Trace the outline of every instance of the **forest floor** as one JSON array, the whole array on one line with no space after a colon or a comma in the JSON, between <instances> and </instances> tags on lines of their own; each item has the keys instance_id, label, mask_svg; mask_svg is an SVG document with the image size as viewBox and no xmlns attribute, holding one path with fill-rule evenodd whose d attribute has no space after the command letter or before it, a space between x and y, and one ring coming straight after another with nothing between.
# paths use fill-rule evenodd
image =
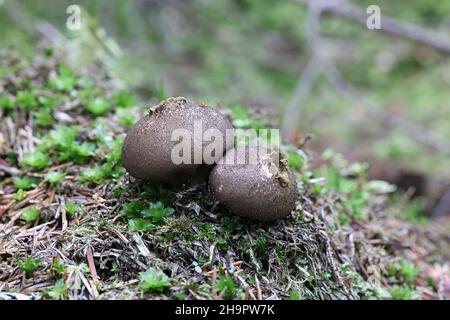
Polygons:
<instances>
[{"instance_id":1,"label":"forest floor","mask_svg":"<svg viewBox=\"0 0 450 320\"><path fill-rule=\"evenodd\" d=\"M365 165L358 163L347 163L340 155L330 151L324 153L320 169L308 166L308 151L287 146L291 168L295 170L300 190L296 210L286 218L266 224L245 220L228 213L210 194L207 186L174 189L146 184L128 177L120 162L120 150L125 133L145 108L137 106L136 99L126 91L116 89L108 74L94 65L75 71L64 64L63 57L48 48L29 61L10 51L0 51L0 299L405 299L450 299L450 220L407 219L409 195L393 196L394 187L382 181L367 181ZM261 125L241 109L225 110L236 126L249 127Z\"/></svg>"}]
</instances>

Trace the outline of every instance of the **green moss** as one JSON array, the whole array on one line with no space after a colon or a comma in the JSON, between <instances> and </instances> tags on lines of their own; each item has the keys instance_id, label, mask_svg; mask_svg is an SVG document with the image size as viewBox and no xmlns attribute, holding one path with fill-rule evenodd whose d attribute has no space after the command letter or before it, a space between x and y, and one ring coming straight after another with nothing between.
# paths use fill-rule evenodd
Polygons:
<instances>
[{"instance_id":1,"label":"green moss","mask_svg":"<svg viewBox=\"0 0 450 320\"><path fill-rule=\"evenodd\" d=\"M32 153L24 155L22 162L21 161L22 166L32 168L39 171L44 169L50 166L52 163L49 158L48 155L42 152L38 151Z\"/></svg>"},{"instance_id":2,"label":"green moss","mask_svg":"<svg viewBox=\"0 0 450 320\"><path fill-rule=\"evenodd\" d=\"M413 285L416 279L416 278L420 271L414 264L406 260L402 259L399 259L387 268L388 276L392 277L396 277L400 281L408 285Z\"/></svg>"},{"instance_id":3,"label":"green moss","mask_svg":"<svg viewBox=\"0 0 450 320\"><path fill-rule=\"evenodd\" d=\"M19 260L17 264L18 264L19 269L26 273L26 274L29 278L35 271L39 269L43 266L42 261L42 259L38 258L39 259L35 259L30 256L23 260Z\"/></svg>"},{"instance_id":4,"label":"green moss","mask_svg":"<svg viewBox=\"0 0 450 320\"><path fill-rule=\"evenodd\" d=\"M65 175L65 173L53 171L55 172L50 172L45 175L44 178L49 184L54 186L57 185L64 179Z\"/></svg>"},{"instance_id":5,"label":"green moss","mask_svg":"<svg viewBox=\"0 0 450 320\"><path fill-rule=\"evenodd\" d=\"M135 116L127 110L123 109L118 109L116 110L116 114L118 117L118 122L121 126L128 127L129 127L135 124L137 120Z\"/></svg>"},{"instance_id":6,"label":"green moss","mask_svg":"<svg viewBox=\"0 0 450 320\"><path fill-rule=\"evenodd\" d=\"M111 104L107 100L103 98L97 97L92 101L88 103L85 107L85 109L93 115L96 116L100 116L104 114L111 108Z\"/></svg>"},{"instance_id":7,"label":"green moss","mask_svg":"<svg viewBox=\"0 0 450 320\"><path fill-rule=\"evenodd\" d=\"M47 127L52 126L55 122L50 110L46 109L42 109L35 113L35 118L36 124L42 127Z\"/></svg>"},{"instance_id":8,"label":"green moss","mask_svg":"<svg viewBox=\"0 0 450 320\"><path fill-rule=\"evenodd\" d=\"M127 204L126 203L120 213L121 216L128 218L128 230L131 232L144 231L148 231L157 227L163 225L166 218L173 214L174 209L165 207L163 203L159 201L152 203L147 208L140 200L135 200Z\"/></svg>"},{"instance_id":9,"label":"green moss","mask_svg":"<svg viewBox=\"0 0 450 320\"><path fill-rule=\"evenodd\" d=\"M79 204L69 201L68 203L67 201L65 208L67 213L69 217L81 212L81 208Z\"/></svg>"},{"instance_id":10,"label":"green moss","mask_svg":"<svg viewBox=\"0 0 450 320\"><path fill-rule=\"evenodd\" d=\"M20 202L21 201L26 198L26 193L23 189L19 189L16 193L14 197L15 200Z\"/></svg>"},{"instance_id":11,"label":"green moss","mask_svg":"<svg viewBox=\"0 0 450 320\"><path fill-rule=\"evenodd\" d=\"M411 300L416 298L416 292L412 289L408 287L404 286L395 286L389 290L392 299L399 300Z\"/></svg>"},{"instance_id":12,"label":"green moss","mask_svg":"<svg viewBox=\"0 0 450 320\"><path fill-rule=\"evenodd\" d=\"M230 276L222 274L218 276L216 288L218 294L222 294L224 299L231 299L236 298L237 292L237 286L233 280Z\"/></svg>"},{"instance_id":13,"label":"green moss","mask_svg":"<svg viewBox=\"0 0 450 320\"><path fill-rule=\"evenodd\" d=\"M218 234L221 230L218 230L216 225L211 223L203 223L199 225L198 224L199 230L199 232L192 237L193 239L200 240L206 240L210 241L216 245L219 249L226 249L228 245L227 244L227 238ZM191 234L189 231L184 237L188 240Z\"/></svg>"},{"instance_id":14,"label":"green moss","mask_svg":"<svg viewBox=\"0 0 450 320\"><path fill-rule=\"evenodd\" d=\"M119 91L114 97L114 99L118 107L122 108L126 108L134 106L136 104L136 100L134 96L125 91Z\"/></svg>"},{"instance_id":15,"label":"green moss","mask_svg":"<svg viewBox=\"0 0 450 320\"><path fill-rule=\"evenodd\" d=\"M77 80L73 71L68 67L64 65L60 65L58 69L58 76L50 80L49 86L54 89L63 92L69 92L74 89L74 88L76 84Z\"/></svg>"},{"instance_id":16,"label":"green moss","mask_svg":"<svg viewBox=\"0 0 450 320\"><path fill-rule=\"evenodd\" d=\"M80 177L83 182L101 183L104 179L104 173L102 167L98 166L94 166L96 167L91 167L83 170Z\"/></svg>"},{"instance_id":17,"label":"green moss","mask_svg":"<svg viewBox=\"0 0 450 320\"><path fill-rule=\"evenodd\" d=\"M58 275L62 275L65 273L66 267L63 261L58 257L57 257L53 259L51 266L51 270L54 274Z\"/></svg>"},{"instance_id":18,"label":"green moss","mask_svg":"<svg viewBox=\"0 0 450 320\"><path fill-rule=\"evenodd\" d=\"M10 94L2 93L0 96L0 109L2 109L6 111L9 111L14 109L14 101Z\"/></svg>"},{"instance_id":19,"label":"green moss","mask_svg":"<svg viewBox=\"0 0 450 320\"><path fill-rule=\"evenodd\" d=\"M290 150L287 155L288 162L290 167L294 169L300 169L304 166L305 162L305 160L304 156L303 156L296 151Z\"/></svg>"},{"instance_id":20,"label":"green moss","mask_svg":"<svg viewBox=\"0 0 450 320\"><path fill-rule=\"evenodd\" d=\"M13 178L14 186L17 188L15 189L24 190L29 190L35 188L37 185L34 179L33 179L28 176L24 176L22 177L15 177Z\"/></svg>"},{"instance_id":21,"label":"green moss","mask_svg":"<svg viewBox=\"0 0 450 320\"><path fill-rule=\"evenodd\" d=\"M39 217L41 213L41 212L39 209L35 208L31 208L29 209L25 209L21 214L20 219L26 222L31 223L37 220Z\"/></svg>"},{"instance_id":22,"label":"green moss","mask_svg":"<svg viewBox=\"0 0 450 320\"><path fill-rule=\"evenodd\" d=\"M28 91L19 91L17 94L16 98L17 102L25 111L29 112L37 108L38 104L37 98L34 92Z\"/></svg>"},{"instance_id":23,"label":"green moss","mask_svg":"<svg viewBox=\"0 0 450 320\"><path fill-rule=\"evenodd\" d=\"M150 268L145 272L139 273L140 286L144 292L161 292L165 290L170 287L171 287L171 283L169 278L161 271L154 268Z\"/></svg>"},{"instance_id":24,"label":"green moss","mask_svg":"<svg viewBox=\"0 0 450 320\"><path fill-rule=\"evenodd\" d=\"M64 279L59 279L55 284L54 286L48 289L44 290L43 294L49 298L55 300L59 300L64 299L67 293L68 287L65 282Z\"/></svg>"}]
</instances>

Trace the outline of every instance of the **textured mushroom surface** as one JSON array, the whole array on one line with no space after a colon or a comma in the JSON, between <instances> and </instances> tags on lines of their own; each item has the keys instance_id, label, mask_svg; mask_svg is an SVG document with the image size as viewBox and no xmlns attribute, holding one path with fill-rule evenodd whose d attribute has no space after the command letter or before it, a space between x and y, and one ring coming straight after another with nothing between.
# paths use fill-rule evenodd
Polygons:
<instances>
[{"instance_id":1,"label":"textured mushroom surface","mask_svg":"<svg viewBox=\"0 0 450 320\"><path fill-rule=\"evenodd\" d=\"M200 139L202 153L208 142L202 142L202 133L208 129L216 129L222 133L225 138L226 129L233 129L230 122L219 110L200 104L195 104L182 97L165 99L158 105L150 109L147 115L135 124L129 131L124 141L122 149L122 159L125 169L135 178L156 183L166 183L172 185L193 185L207 181L212 166L202 163L194 164L194 139ZM185 129L191 133L191 163L174 164L171 157L172 150L179 141L172 141L172 132L177 129ZM232 147L234 141L229 141L226 146L223 142L223 149L219 150L221 157L226 149ZM201 121L203 130L195 133L194 126L195 121Z\"/></svg>"},{"instance_id":2,"label":"textured mushroom surface","mask_svg":"<svg viewBox=\"0 0 450 320\"><path fill-rule=\"evenodd\" d=\"M289 214L294 209L298 192L296 180L289 168L287 161L282 154L277 151L272 152L262 148L253 162L249 163L249 155L257 149L249 146L228 150L222 161L213 168L209 180L210 188L217 200L223 203L231 212L244 217L261 221L268 221L281 218Z\"/></svg>"}]
</instances>

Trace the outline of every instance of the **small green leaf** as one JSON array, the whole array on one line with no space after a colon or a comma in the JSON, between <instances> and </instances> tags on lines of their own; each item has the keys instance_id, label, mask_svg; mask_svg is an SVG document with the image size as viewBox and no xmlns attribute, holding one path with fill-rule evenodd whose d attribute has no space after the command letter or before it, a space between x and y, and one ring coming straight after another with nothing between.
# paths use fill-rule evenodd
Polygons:
<instances>
[{"instance_id":1,"label":"small green leaf","mask_svg":"<svg viewBox=\"0 0 450 320\"><path fill-rule=\"evenodd\" d=\"M40 105L45 109L49 111L53 110L56 106L58 104L59 98L55 96L54 97L44 96L39 96L37 99Z\"/></svg>"},{"instance_id":2,"label":"small green leaf","mask_svg":"<svg viewBox=\"0 0 450 320\"><path fill-rule=\"evenodd\" d=\"M20 217L20 219L30 223L34 222L40 215L41 211L39 209L35 208L30 208L23 211Z\"/></svg>"},{"instance_id":3,"label":"small green leaf","mask_svg":"<svg viewBox=\"0 0 450 320\"><path fill-rule=\"evenodd\" d=\"M5 93L4 93L0 95L0 109L6 110L6 111L14 109L14 102L13 98L9 95Z\"/></svg>"},{"instance_id":4,"label":"small green leaf","mask_svg":"<svg viewBox=\"0 0 450 320\"><path fill-rule=\"evenodd\" d=\"M288 298L288 300L302 300L302 299L301 295L299 291L292 290Z\"/></svg>"},{"instance_id":5,"label":"small green leaf","mask_svg":"<svg viewBox=\"0 0 450 320\"><path fill-rule=\"evenodd\" d=\"M55 89L59 91L66 92L73 90L76 84L76 78L72 70L65 66L61 65L59 68L58 76L50 80L50 87Z\"/></svg>"},{"instance_id":6,"label":"small green leaf","mask_svg":"<svg viewBox=\"0 0 450 320\"><path fill-rule=\"evenodd\" d=\"M390 277L394 276L398 278L399 280L403 280L405 284L410 285L412 285L415 281L420 271L414 264L406 260L400 259L394 263L394 264L387 267L387 272Z\"/></svg>"},{"instance_id":7,"label":"small green leaf","mask_svg":"<svg viewBox=\"0 0 450 320\"><path fill-rule=\"evenodd\" d=\"M141 212L145 207L143 203L138 200L133 200L132 202L126 203L120 212L120 215L125 217L128 218L137 218L141 216Z\"/></svg>"},{"instance_id":8,"label":"small green leaf","mask_svg":"<svg viewBox=\"0 0 450 320\"><path fill-rule=\"evenodd\" d=\"M25 198L26 194L26 192L24 190L20 189L16 192L15 196L15 200L17 201L21 201Z\"/></svg>"},{"instance_id":9,"label":"small green leaf","mask_svg":"<svg viewBox=\"0 0 450 320\"><path fill-rule=\"evenodd\" d=\"M116 110L116 114L118 117L118 122L121 126L128 127L133 125L136 121L136 119L132 113L131 113L127 110L122 109L118 109Z\"/></svg>"},{"instance_id":10,"label":"small green leaf","mask_svg":"<svg viewBox=\"0 0 450 320\"><path fill-rule=\"evenodd\" d=\"M305 159L302 155L295 151L289 151L287 155L289 165L291 168L298 169L302 167L304 165Z\"/></svg>"},{"instance_id":11,"label":"small green leaf","mask_svg":"<svg viewBox=\"0 0 450 320\"><path fill-rule=\"evenodd\" d=\"M95 116L100 116L110 109L111 105L108 101L102 98L98 97L92 101L85 106L85 109L89 112Z\"/></svg>"},{"instance_id":12,"label":"small green leaf","mask_svg":"<svg viewBox=\"0 0 450 320\"><path fill-rule=\"evenodd\" d=\"M31 276L33 273L35 271L42 267L42 259L33 259L32 257L28 257L24 260L19 260L18 263L18 268L27 274L27 276Z\"/></svg>"},{"instance_id":13,"label":"small green leaf","mask_svg":"<svg viewBox=\"0 0 450 320\"><path fill-rule=\"evenodd\" d=\"M233 123L234 127L244 129L253 129L257 131L265 128L265 125L260 121L253 119L249 116L246 108L242 106L236 106L232 109L233 119Z\"/></svg>"},{"instance_id":14,"label":"small green leaf","mask_svg":"<svg viewBox=\"0 0 450 320\"><path fill-rule=\"evenodd\" d=\"M87 143L83 143L81 144L75 141L65 149L60 152L59 157L60 161L65 162L73 162L77 164L82 164L86 162L87 158L91 157L94 153L94 145Z\"/></svg>"},{"instance_id":15,"label":"small green leaf","mask_svg":"<svg viewBox=\"0 0 450 320\"><path fill-rule=\"evenodd\" d=\"M391 298L395 300L411 300L415 299L416 292L412 289L408 287L404 286L395 286L390 290Z\"/></svg>"},{"instance_id":16,"label":"small green leaf","mask_svg":"<svg viewBox=\"0 0 450 320\"><path fill-rule=\"evenodd\" d=\"M15 184L16 189L23 190L27 190L34 189L36 186L36 184L33 179L32 180L29 176L26 176L22 177L15 177L13 180L14 186Z\"/></svg>"},{"instance_id":17,"label":"small green leaf","mask_svg":"<svg viewBox=\"0 0 450 320\"><path fill-rule=\"evenodd\" d=\"M65 273L65 265L63 261L59 257L55 257L53 261L51 266L51 270L55 272L56 274L60 274L61 275Z\"/></svg>"},{"instance_id":18,"label":"small green leaf","mask_svg":"<svg viewBox=\"0 0 450 320\"><path fill-rule=\"evenodd\" d=\"M219 293L223 293L223 297L226 299L232 299L235 295L237 289L236 285L231 277L227 275L222 275L218 277L217 286L217 290Z\"/></svg>"},{"instance_id":19,"label":"small green leaf","mask_svg":"<svg viewBox=\"0 0 450 320\"><path fill-rule=\"evenodd\" d=\"M99 183L103 181L104 177L103 171L101 167L97 166L98 167L91 168L85 169L87 170L82 171L81 176L81 180L87 182Z\"/></svg>"},{"instance_id":20,"label":"small green leaf","mask_svg":"<svg viewBox=\"0 0 450 320\"><path fill-rule=\"evenodd\" d=\"M165 207L169 207L172 204L173 200L173 192L159 184L157 185L144 185L143 188L143 192L140 193L140 196L151 200L152 199L157 199L163 203Z\"/></svg>"},{"instance_id":21,"label":"small green leaf","mask_svg":"<svg viewBox=\"0 0 450 320\"><path fill-rule=\"evenodd\" d=\"M50 298L54 300L60 300L64 298L67 292L68 288L63 279L59 279L56 283L51 289L45 290L45 292L44 293Z\"/></svg>"},{"instance_id":22,"label":"small green leaf","mask_svg":"<svg viewBox=\"0 0 450 320\"><path fill-rule=\"evenodd\" d=\"M52 115L51 111L50 111L46 109L43 109L35 113L36 123L40 126L44 127L53 125L55 121Z\"/></svg>"},{"instance_id":23,"label":"small green leaf","mask_svg":"<svg viewBox=\"0 0 450 320\"><path fill-rule=\"evenodd\" d=\"M195 264L194 267L195 272L200 273L198 274L202 274L202 270L200 266L197 264Z\"/></svg>"},{"instance_id":24,"label":"small green leaf","mask_svg":"<svg viewBox=\"0 0 450 320\"><path fill-rule=\"evenodd\" d=\"M45 175L44 179L52 185L54 186L58 184L64 179L65 175L64 173L60 172L50 172Z\"/></svg>"},{"instance_id":25,"label":"small green leaf","mask_svg":"<svg viewBox=\"0 0 450 320\"><path fill-rule=\"evenodd\" d=\"M164 220L164 218L170 215L174 212L174 209L170 208L165 208L163 203L159 201L158 202L152 203L149 208L142 211L142 216L149 219L152 223L157 224L161 224Z\"/></svg>"},{"instance_id":26,"label":"small green leaf","mask_svg":"<svg viewBox=\"0 0 450 320\"><path fill-rule=\"evenodd\" d=\"M120 91L120 92L116 94L115 99L117 106L123 108L131 107L135 105L136 103L135 97L131 95L125 91Z\"/></svg>"},{"instance_id":27,"label":"small green leaf","mask_svg":"<svg viewBox=\"0 0 450 320\"><path fill-rule=\"evenodd\" d=\"M140 283L141 287L144 292L150 292L154 291L161 292L167 288L171 287L170 279L161 271L154 268L150 268L145 272L141 272L139 275Z\"/></svg>"},{"instance_id":28,"label":"small green leaf","mask_svg":"<svg viewBox=\"0 0 450 320\"><path fill-rule=\"evenodd\" d=\"M26 167L30 167L36 170L41 170L51 165L51 162L46 154L42 152L38 151L33 153L25 155L22 161L22 165Z\"/></svg>"},{"instance_id":29,"label":"small green leaf","mask_svg":"<svg viewBox=\"0 0 450 320\"><path fill-rule=\"evenodd\" d=\"M47 143L49 144L49 147L54 146L65 148L69 147L70 145L74 143L76 136L78 132L78 127L57 126L54 130L50 131L49 135L47 139Z\"/></svg>"},{"instance_id":30,"label":"small green leaf","mask_svg":"<svg viewBox=\"0 0 450 320\"><path fill-rule=\"evenodd\" d=\"M29 91L19 91L17 94L16 99L18 103L24 110L29 112L30 111L34 109L38 106L38 102L37 99L33 93Z\"/></svg>"},{"instance_id":31,"label":"small green leaf","mask_svg":"<svg viewBox=\"0 0 450 320\"><path fill-rule=\"evenodd\" d=\"M143 232L148 231L154 228L154 224L149 221L149 220L142 218L138 218L134 219L130 219L128 222L128 231L131 232Z\"/></svg>"},{"instance_id":32,"label":"small green leaf","mask_svg":"<svg viewBox=\"0 0 450 320\"><path fill-rule=\"evenodd\" d=\"M80 208L81 207L77 204L73 202L67 202L65 207L66 211L66 212L69 216L73 216Z\"/></svg>"},{"instance_id":33,"label":"small green leaf","mask_svg":"<svg viewBox=\"0 0 450 320\"><path fill-rule=\"evenodd\" d=\"M241 120L245 119L249 119L249 116L246 108L242 106L236 106L232 109L233 117L236 119L241 119Z\"/></svg>"}]
</instances>

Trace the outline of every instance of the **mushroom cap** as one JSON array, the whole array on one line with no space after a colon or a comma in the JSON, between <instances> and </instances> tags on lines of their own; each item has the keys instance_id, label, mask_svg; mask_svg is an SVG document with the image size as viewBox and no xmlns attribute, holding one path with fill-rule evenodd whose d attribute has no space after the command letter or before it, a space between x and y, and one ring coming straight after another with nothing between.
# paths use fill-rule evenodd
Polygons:
<instances>
[{"instance_id":1,"label":"mushroom cap","mask_svg":"<svg viewBox=\"0 0 450 320\"><path fill-rule=\"evenodd\" d=\"M244 217L261 221L269 221L281 218L287 215L294 209L298 191L296 179L290 170L286 158L278 151L270 151L261 147L243 146L228 150L222 161L215 166L210 175L209 182L210 188L216 199L223 203L231 212ZM250 153L255 151L258 155L253 163L248 161ZM275 165L279 160L279 166Z\"/></svg>"},{"instance_id":2,"label":"mushroom cap","mask_svg":"<svg viewBox=\"0 0 450 320\"><path fill-rule=\"evenodd\" d=\"M195 104L182 97L165 99L158 105L150 109L148 114L134 125L129 131L124 141L122 149L122 157L123 165L130 175L136 178L155 183L166 183L170 185L194 185L207 181L212 166L202 163L194 164L194 139L201 139L204 132L208 129L217 129L225 136L227 129L233 129L230 121L219 111L213 108L202 105ZM188 130L191 136L191 163L174 164L171 157L172 150L180 141L172 141L172 132L177 129L183 129ZM229 148L233 147L233 141L225 141L220 156ZM194 130L194 121L202 121L202 128L200 132ZM211 142L203 141L201 145L202 151Z\"/></svg>"}]
</instances>

